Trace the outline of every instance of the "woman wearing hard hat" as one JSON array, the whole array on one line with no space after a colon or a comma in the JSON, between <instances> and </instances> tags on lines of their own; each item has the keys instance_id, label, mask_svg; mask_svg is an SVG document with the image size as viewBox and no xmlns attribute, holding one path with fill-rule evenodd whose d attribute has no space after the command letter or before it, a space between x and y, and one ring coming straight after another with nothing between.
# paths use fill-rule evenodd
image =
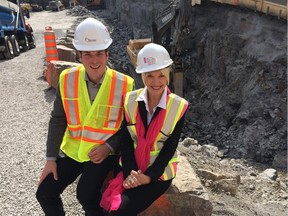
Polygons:
<instances>
[{"instance_id":1,"label":"woman wearing hard hat","mask_svg":"<svg viewBox=\"0 0 288 216\"><path fill-rule=\"evenodd\" d=\"M117 134L117 132L120 127L123 116L123 97L125 93L133 89L134 83L132 78L121 73L111 69L107 66L108 56L108 48L111 44L112 40L107 29L102 23L95 19L91 18L87 18L78 25L75 31L73 45L77 50L82 62L79 66L64 70L60 75L54 106L49 124L46 155L47 159L41 175L37 191L36 196L46 216L56 216L65 215L61 198L60 196L67 186L71 184L80 176L77 186L77 198L83 207L86 216L103 216L103 210L99 205L101 198L101 191L102 185L108 173L118 161L117 150L119 144Z\"/></svg>"},{"instance_id":2,"label":"woman wearing hard hat","mask_svg":"<svg viewBox=\"0 0 288 216\"><path fill-rule=\"evenodd\" d=\"M169 80L170 66L173 62L165 48L153 43L144 46L138 54L136 72L141 74L145 87L141 89L129 92L125 95L124 104L125 117L121 129L122 136L121 141L121 161L122 171L118 173L117 177L111 181L109 186L104 193L100 205L109 212L113 216L135 216L147 208L169 188L177 170L177 157L176 150L184 122L184 116L188 106L188 102L184 99L170 92L168 88Z\"/></svg>"}]
</instances>

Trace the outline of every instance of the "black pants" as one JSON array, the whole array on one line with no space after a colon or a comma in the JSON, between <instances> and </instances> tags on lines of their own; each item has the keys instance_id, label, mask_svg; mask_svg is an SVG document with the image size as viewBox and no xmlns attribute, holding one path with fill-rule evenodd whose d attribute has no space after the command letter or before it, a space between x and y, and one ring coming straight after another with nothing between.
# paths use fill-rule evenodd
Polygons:
<instances>
[{"instance_id":1,"label":"black pants","mask_svg":"<svg viewBox=\"0 0 288 216\"><path fill-rule=\"evenodd\" d=\"M42 208L46 216L61 216L65 215L62 201L60 196L66 187L75 181L78 176L82 174L79 180L77 187L77 198L82 206L85 212L85 216L103 216L103 210L99 205L101 198L101 191L102 185L109 171L113 168L117 161L117 156L110 156L100 164L95 164L92 162L88 162L80 163L68 157L64 158L57 158L57 164L58 180L54 181L53 174L48 175L44 181L40 184L36 193L36 197Z\"/></svg>"},{"instance_id":2,"label":"black pants","mask_svg":"<svg viewBox=\"0 0 288 216\"><path fill-rule=\"evenodd\" d=\"M169 188L172 182L172 180L167 180L169 181L163 181L153 182L149 184L140 186L136 188L125 190L123 194L122 195L122 202L118 210L110 213L110 216L135 216L140 213L146 209Z\"/></svg>"}]
</instances>

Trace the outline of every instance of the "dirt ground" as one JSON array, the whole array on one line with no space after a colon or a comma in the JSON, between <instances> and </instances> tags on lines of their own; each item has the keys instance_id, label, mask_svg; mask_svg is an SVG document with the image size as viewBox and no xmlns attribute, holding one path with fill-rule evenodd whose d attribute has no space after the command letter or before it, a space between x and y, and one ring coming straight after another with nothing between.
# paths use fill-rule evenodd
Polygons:
<instances>
[{"instance_id":1,"label":"dirt ground","mask_svg":"<svg viewBox=\"0 0 288 216\"><path fill-rule=\"evenodd\" d=\"M54 30L57 38L65 35L66 30L71 27L78 17L66 16L67 10L59 12L42 12L30 13L31 17L28 21L34 29L37 47L11 60L0 60L1 66L0 70L1 108L0 120L2 129L0 133L2 146L0 153L1 172L0 178L1 184L0 195L0 215L18 216L27 215L43 215L40 207L35 198L35 192L42 167L45 161L45 146L49 117L54 97L54 90L50 88L43 78L45 51L43 34L45 26L51 25ZM285 172L278 172L279 177L275 180L260 177L259 174L268 167L243 160L226 159L216 156L215 157L186 148L186 154L195 169L201 168L220 173L238 173L241 177L241 183L238 188L236 196L232 196L226 193L213 191L210 187L206 188L209 193L210 199L213 205L213 215L232 216L287 216L287 184L288 180ZM67 216L83 215L83 212L75 197L75 183L62 194Z\"/></svg>"}]
</instances>

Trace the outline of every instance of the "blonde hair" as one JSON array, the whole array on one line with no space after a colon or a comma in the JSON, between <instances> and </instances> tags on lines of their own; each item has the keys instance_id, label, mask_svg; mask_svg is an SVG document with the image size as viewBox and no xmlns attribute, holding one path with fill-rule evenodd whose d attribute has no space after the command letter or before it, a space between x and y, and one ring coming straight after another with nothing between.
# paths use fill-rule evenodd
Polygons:
<instances>
[{"instance_id":1,"label":"blonde hair","mask_svg":"<svg viewBox=\"0 0 288 216\"><path fill-rule=\"evenodd\" d=\"M170 77L170 67L165 67L167 68L160 69L160 71L167 79L167 86L169 85ZM141 76L143 82L145 85L145 82L146 76L150 73L148 72L144 73L142 73Z\"/></svg>"}]
</instances>

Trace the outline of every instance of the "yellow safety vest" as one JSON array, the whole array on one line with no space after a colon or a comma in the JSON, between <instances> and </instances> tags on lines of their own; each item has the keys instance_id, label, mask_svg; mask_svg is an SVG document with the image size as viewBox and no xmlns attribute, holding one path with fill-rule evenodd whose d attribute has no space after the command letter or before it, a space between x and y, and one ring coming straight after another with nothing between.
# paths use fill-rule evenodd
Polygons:
<instances>
[{"instance_id":1,"label":"yellow safety vest","mask_svg":"<svg viewBox=\"0 0 288 216\"><path fill-rule=\"evenodd\" d=\"M88 153L96 146L105 143L107 139L117 132L123 119L123 95L127 92L133 90L134 80L130 77L115 71L107 67L102 84L96 97L93 103L91 104L85 79L85 69L83 65L66 70L61 73L59 80L60 92L67 120L67 128L65 132L60 149L68 156L79 162L89 161Z\"/></svg>"},{"instance_id":2,"label":"yellow safety vest","mask_svg":"<svg viewBox=\"0 0 288 216\"><path fill-rule=\"evenodd\" d=\"M151 166L154 162L165 144L165 142L169 137L172 133L177 123L185 112L188 106L188 102L184 99L174 94L170 93L167 98L166 114L165 116L163 125L156 139L150 152L150 157L149 166ZM135 91L127 93L125 99L124 105L126 118L129 125L127 128L129 132L134 143L134 149L136 149L137 142L136 127L135 128L136 122L136 117L138 110L138 103L136 100L138 96L139 96L143 89L140 89ZM165 169L160 179L164 180L168 180L174 178L176 174L178 158L177 157L177 151L171 159Z\"/></svg>"}]
</instances>

